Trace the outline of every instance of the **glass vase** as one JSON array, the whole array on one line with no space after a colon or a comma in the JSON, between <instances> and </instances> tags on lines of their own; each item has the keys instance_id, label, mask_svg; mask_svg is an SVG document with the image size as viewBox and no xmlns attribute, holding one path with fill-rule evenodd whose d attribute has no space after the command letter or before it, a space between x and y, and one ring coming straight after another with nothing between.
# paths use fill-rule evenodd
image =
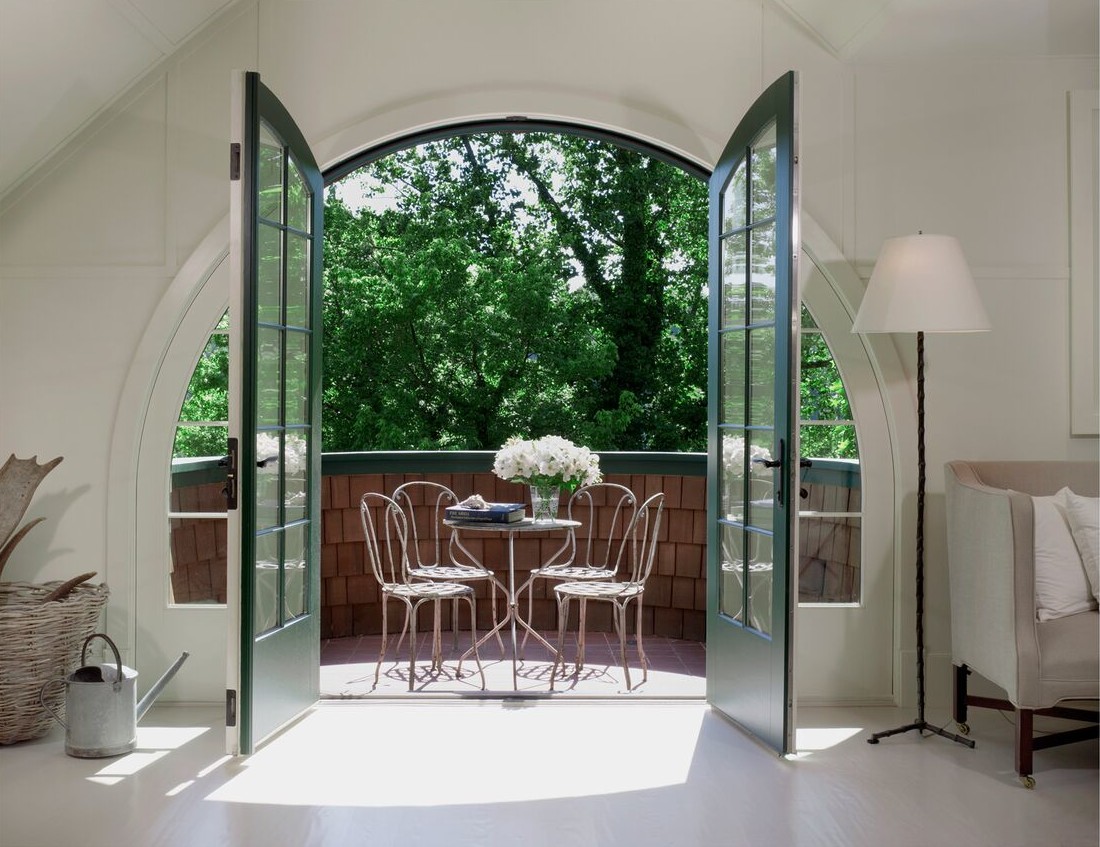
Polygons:
<instances>
[{"instance_id":1,"label":"glass vase","mask_svg":"<svg viewBox=\"0 0 1100 847\"><path fill-rule=\"evenodd\" d=\"M543 522L552 523L556 521L558 513L560 496L560 487L553 485L530 485L530 492L532 511L532 518L537 522Z\"/></svg>"}]
</instances>

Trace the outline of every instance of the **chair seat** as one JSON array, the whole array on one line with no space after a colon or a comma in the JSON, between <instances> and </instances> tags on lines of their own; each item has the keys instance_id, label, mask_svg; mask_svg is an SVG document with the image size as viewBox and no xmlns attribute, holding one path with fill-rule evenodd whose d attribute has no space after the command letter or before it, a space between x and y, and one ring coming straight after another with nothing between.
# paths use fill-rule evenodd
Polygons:
<instances>
[{"instance_id":1,"label":"chair seat","mask_svg":"<svg viewBox=\"0 0 1100 847\"><path fill-rule=\"evenodd\" d=\"M580 598L600 598L609 599L614 598L633 597L641 594L644 589L644 584L632 582L579 581L561 583L553 588L555 593Z\"/></svg>"},{"instance_id":2,"label":"chair seat","mask_svg":"<svg viewBox=\"0 0 1100 847\"><path fill-rule=\"evenodd\" d=\"M467 595L473 596L473 589L468 585L450 582L425 582L421 583L401 584L387 584L383 589L394 596L415 599L447 599Z\"/></svg>"},{"instance_id":3,"label":"chair seat","mask_svg":"<svg viewBox=\"0 0 1100 847\"><path fill-rule=\"evenodd\" d=\"M413 568L409 568L409 579L441 580L447 581L481 579L490 579L494 576L489 570L470 566L458 565L436 565L436 566Z\"/></svg>"},{"instance_id":4,"label":"chair seat","mask_svg":"<svg viewBox=\"0 0 1100 847\"><path fill-rule=\"evenodd\" d=\"M571 566L563 567L549 567L537 568L531 572L532 577L536 575L550 579L573 580L605 580L612 579L615 574L611 569L600 567Z\"/></svg>"}]
</instances>

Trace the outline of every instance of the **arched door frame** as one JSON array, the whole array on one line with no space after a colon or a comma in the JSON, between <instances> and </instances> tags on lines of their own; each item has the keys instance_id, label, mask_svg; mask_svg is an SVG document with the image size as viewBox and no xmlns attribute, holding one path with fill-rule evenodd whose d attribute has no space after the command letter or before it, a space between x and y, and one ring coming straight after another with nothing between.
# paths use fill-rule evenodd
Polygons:
<instances>
[{"instance_id":1,"label":"arched door frame","mask_svg":"<svg viewBox=\"0 0 1100 847\"><path fill-rule=\"evenodd\" d=\"M149 526L163 525L169 484L165 440L174 429L178 407L164 402L165 396L178 399L190 372L177 379L178 352L190 343L195 357L210 329L227 306L228 293L211 284L228 251L228 217L210 231L172 280L149 322L134 355L121 394L110 448L107 508L107 576L115 596L123 599L124 608L112 603L107 624L131 660L136 653L138 627L150 623L138 621L137 592L141 578L160 578L166 571L159 561L156 576L138 572L140 562L148 566L169 548L156 540L167 538L167 530L149 532ZM431 137L441 137L461 131L498 129L568 131L614 141L674 163L702 177L710 171L697 157L682 153L684 144L668 143L627 130L577 119L492 117L447 121L412 131L396 132L370 143L352 143L356 134L363 138L365 124L341 132L315 145L320 151L343 148L343 155L326 157L326 183L379 156ZM895 494L913 487L898 456L909 456L914 449L915 418L909 384L897 352L888 338L862 341L875 375L889 430L889 465ZM842 300L850 321L862 296L864 284L837 246L808 214L802 213L801 245ZM894 590L894 692L899 691L900 591ZM907 522L894 511L894 583L905 552L896 539L909 537ZM683 126L669 122L669 137L685 141ZM823 326L826 333L847 332L850 327ZM653 115L637 123L653 123Z\"/></svg>"}]
</instances>

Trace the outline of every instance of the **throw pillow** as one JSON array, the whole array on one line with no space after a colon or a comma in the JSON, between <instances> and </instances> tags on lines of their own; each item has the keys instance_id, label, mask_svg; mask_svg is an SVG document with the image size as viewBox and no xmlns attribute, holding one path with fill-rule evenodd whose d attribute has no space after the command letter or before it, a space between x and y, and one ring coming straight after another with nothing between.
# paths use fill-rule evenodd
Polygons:
<instances>
[{"instance_id":1,"label":"throw pillow","mask_svg":"<svg viewBox=\"0 0 1100 847\"><path fill-rule=\"evenodd\" d=\"M1065 513L1068 488L1052 496L1033 496L1036 612L1038 620L1046 621L1098 608Z\"/></svg>"},{"instance_id":2,"label":"throw pillow","mask_svg":"<svg viewBox=\"0 0 1100 847\"><path fill-rule=\"evenodd\" d=\"M1067 489L1066 502L1068 519L1073 538L1076 543L1094 597L1100 600L1100 540L1100 498L1078 495Z\"/></svg>"}]
</instances>

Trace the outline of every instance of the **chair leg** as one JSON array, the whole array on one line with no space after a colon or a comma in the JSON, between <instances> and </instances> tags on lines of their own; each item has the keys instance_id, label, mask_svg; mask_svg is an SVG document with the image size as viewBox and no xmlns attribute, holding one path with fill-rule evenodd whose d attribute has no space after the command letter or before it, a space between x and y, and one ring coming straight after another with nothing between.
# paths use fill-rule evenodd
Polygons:
<instances>
[{"instance_id":1,"label":"chair leg","mask_svg":"<svg viewBox=\"0 0 1100 847\"><path fill-rule=\"evenodd\" d=\"M1034 711L1029 709L1016 709L1015 755L1016 769L1019 778L1026 780L1033 773L1033 747Z\"/></svg>"},{"instance_id":2,"label":"chair leg","mask_svg":"<svg viewBox=\"0 0 1100 847\"><path fill-rule=\"evenodd\" d=\"M564 677L564 661L563 656L565 631L568 617L568 612L569 598L566 596L559 596L557 601L558 615L558 636L555 656L551 671L550 682L550 690L554 691L554 683L559 663L561 663Z\"/></svg>"},{"instance_id":3,"label":"chair leg","mask_svg":"<svg viewBox=\"0 0 1100 847\"><path fill-rule=\"evenodd\" d=\"M965 726L967 722L967 678L970 673L969 668L965 665L954 665L953 684L953 720L961 726Z\"/></svg>"},{"instance_id":4,"label":"chair leg","mask_svg":"<svg viewBox=\"0 0 1100 847\"><path fill-rule=\"evenodd\" d=\"M578 673L582 670L585 664L585 650L586 642L585 635L587 627L587 598L582 596L579 601L579 621L577 635L577 644L576 665Z\"/></svg>"},{"instance_id":5,"label":"chair leg","mask_svg":"<svg viewBox=\"0 0 1100 847\"><path fill-rule=\"evenodd\" d=\"M415 671L415 664L417 653L417 620L420 601L410 607L409 616L411 620L410 627L410 649L409 672L409 692L414 691Z\"/></svg>"},{"instance_id":6,"label":"chair leg","mask_svg":"<svg viewBox=\"0 0 1100 847\"><path fill-rule=\"evenodd\" d=\"M381 647L376 667L374 682L374 686L377 687L380 676L380 669L383 662L386 651L388 636L388 617L387 613L388 603L387 597L384 593L381 598L382 602L382 628Z\"/></svg>"},{"instance_id":7,"label":"chair leg","mask_svg":"<svg viewBox=\"0 0 1100 847\"><path fill-rule=\"evenodd\" d=\"M642 683L646 683L648 676L648 660L644 651L642 635L642 596L636 597L636 631L635 635L637 652L642 666Z\"/></svg>"},{"instance_id":8,"label":"chair leg","mask_svg":"<svg viewBox=\"0 0 1100 847\"><path fill-rule=\"evenodd\" d=\"M476 607L472 595L467 598L470 608L472 645L475 659L481 678L481 687L483 691L486 689L486 680L477 645Z\"/></svg>"},{"instance_id":9,"label":"chair leg","mask_svg":"<svg viewBox=\"0 0 1100 847\"><path fill-rule=\"evenodd\" d=\"M626 653L626 615L627 603L620 603L615 600L614 605L615 616L620 643L620 659L624 673L624 677L626 688L628 692L632 690L630 675Z\"/></svg>"}]
</instances>

